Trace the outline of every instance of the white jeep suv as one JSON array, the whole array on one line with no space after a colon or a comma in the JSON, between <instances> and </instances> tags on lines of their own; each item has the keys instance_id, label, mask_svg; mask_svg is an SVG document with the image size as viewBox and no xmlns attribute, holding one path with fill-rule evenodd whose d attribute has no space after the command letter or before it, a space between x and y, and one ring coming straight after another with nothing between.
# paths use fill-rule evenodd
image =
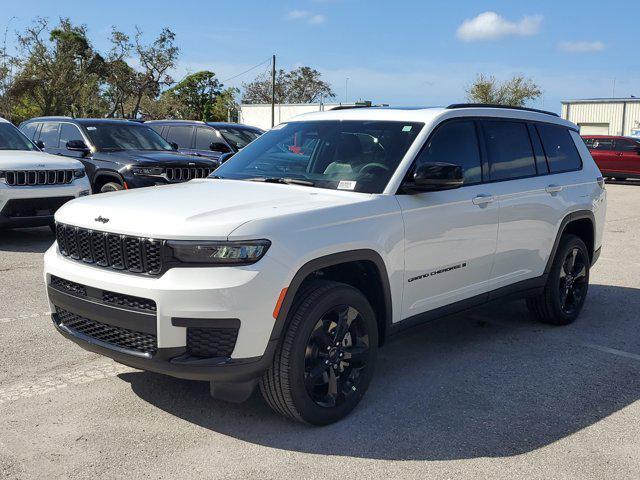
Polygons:
<instances>
[{"instance_id":1,"label":"white jeep suv","mask_svg":"<svg viewBox=\"0 0 640 480\"><path fill-rule=\"evenodd\" d=\"M0 230L4 228L31 227L53 225L55 211L66 202L77 197L90 194L90 186L83 165L77 160L51 155L40 151L38 147L7 120L0 118Z\"/></svg>"},{"instance_id":2,"label":"white jeep suv","mask_svg":"<svg viewBox=\"0 0 640 480\"><path fill-rule=\"evenodd\" d=\"M176 185L105 194L72 202L57 212L57 242L45 255L45 275L54 323L60 333L84 348L133 367L183 378L210 381L213 397L237 401L247 399L257 384L269 405L282 415L313 424L326 424L344 417L361 400L371 379L379 345L403 328L506 296L522 296L535 317L546 323L567 324L577 318L586 298L590 268L601 250L606 198L602 177L573 124L544 111L455 104L446 108L403 109L362 107L302 115L267 132L217 169L211 177Z\"/></svg>"}]
</instances>

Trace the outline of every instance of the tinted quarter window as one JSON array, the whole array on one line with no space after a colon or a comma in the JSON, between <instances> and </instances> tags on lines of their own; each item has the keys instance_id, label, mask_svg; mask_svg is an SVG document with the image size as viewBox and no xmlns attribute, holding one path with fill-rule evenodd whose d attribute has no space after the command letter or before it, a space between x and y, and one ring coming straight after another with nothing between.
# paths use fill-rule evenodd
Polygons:
<instances>
[{"instance_id":1,"label":"tinted quarter window","mask_svg":"<svg viewBox=\"0 0 640 480\"><path fill-rule=\"evenodd\" d=\"M222 139L218 137L213 129L200 127L196 129L196 135L195 150L209 150L212 143L222 143Z\"/></svg>"},{"instance_id":2,"label":"tinted quarter window","mask_svg":"<svg viewBox=\"0 0 640 480\"><path fill-rule=\"evenodd\" d=\"M477 183L481 181L481 164L475 124L473 121L452 121L444 124L437 129L417 159L417 165L425 163L441 162L455 164L462 167L465 184Z\"/></svg>"},{"instance_id":3,"label":"tinted quarter window","mask_svg":"<svg viewBox=\"0 0 640 480\"><path fill-rule=\"evenodd\" d=\"M615 150L625 152L637 152L640 148L640 143L630 139L615 139Z\"/></svg>"},{"instance_id":4,"label":"tinted quarter window","mask_svg":"<svg viewBox=\"0 0 640 480\"><path fill-rule=\"evenodd\" d=\"M503 180L520 178L535 175L536 171L535 161L532 146L526 124L518 122L502 121L482 121L490 168L490 180Z\"/></svg>"},{"instance_id":5,"label":"tinted quarter window","mask_svg":"<svg viewBox=\"0 0 640 480\"><path fill-rule=\"evenodd\" d=\"M549 167L551 173L555 173L580 169L582 164L577 148L573 141L568 129L563 126L539 124L537 127L546 154Z\"/></svg>"},{"instance_id":6,"label":"tinted quarter window","mask_svg":"<svg viewBox=\"0 0 640 480\"><path fill-rule=\"evenodd\" d=\"M59 124L54 122L44 122L41 129L39 140L43 142L45 146L45 149L49 148L58 148L58 140Z\"/></svg>"},{"instance_id":7,"label":"tinted quarter window","mask_svg":"<svg viewBox=\"0 0 640 480\"><path fill-rule=\"evenodd\" d=\"M79 130L75 125L67 123L62 123L60 127L60 143L59 141L60 148L66 148L67 141L76 140L84 140Z\"/></svg>"},{"instance_id":8,"label":"tinted quarter window","mask_svg":"<svg viewBox=\"0 0 640 480\"><path fill-rule=\"evenodd\" d=\"M193 127L189 126L173 126L168 129L168 133L166 135L166 139L170 142L174 142L181 148L191 148L192 142Z\"/></svg>"}]
</instances>

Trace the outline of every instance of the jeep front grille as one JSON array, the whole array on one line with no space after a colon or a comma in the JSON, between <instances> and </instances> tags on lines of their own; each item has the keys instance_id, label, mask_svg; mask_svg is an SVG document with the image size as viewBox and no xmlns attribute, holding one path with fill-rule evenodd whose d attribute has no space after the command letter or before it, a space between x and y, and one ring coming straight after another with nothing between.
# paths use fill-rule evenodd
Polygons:
<instances>
[{"instance_id":1,"label":"jeep front grille","mask_svg":"<svg viewBox=\"0 0 640 480\"><path fill-rule=\"evenodd\" d=\"M162 242L158 240L123 235L91 230L73 226L56 223L56 237L60 253L72 259L97 266L135 273L154 275L160 274L162 269Z\"/></svg>"},{"instance_id":2,"label":"jeep front grille","mask_svg":"<svg viewBox=\"0 0 640 480\"><path fill-rule=\"evenodd\" d=\"M12 186L27 186L50 185L68 184L72 182L74 177L74 170L15 170L13 171L4 171L4 177L7 185Z\"/></svg>"},{"instance_id":3,"label":"jeep front grille","mask_svg":"<svg viewBox=\"0 0 640 480\"><path fill-rule=\"evenodd\" d=\"M186 181L197 178L205 178L210 175L214 168L186 167L182 168L178 167L170 167L165 169L164 173L168 181L173 182L181 182Z\"/></svg>"}]
</instances>

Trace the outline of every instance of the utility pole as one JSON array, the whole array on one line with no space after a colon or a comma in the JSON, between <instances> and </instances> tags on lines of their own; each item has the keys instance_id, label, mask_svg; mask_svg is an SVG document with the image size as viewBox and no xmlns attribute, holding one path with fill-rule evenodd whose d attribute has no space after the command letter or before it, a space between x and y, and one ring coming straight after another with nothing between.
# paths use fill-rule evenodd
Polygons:
<instances>
[{"instance_id":1,"label":"utility pole","mask_svg":"<svg viewBox=\"0 0 640 480\"><path fill-rule=\"evenodd\" d=\"M345 104L348 103L348 83L350 78L348 77L346 77L345 82Z\"/></svg>"},{"instance_id":2,"label":"utility pole","mask_svg":"<svg viewBox=\"0 0 640 480\"><path fill-rule=\"evenodd\" d=\"M272 84L271 119L271 127L273 128L275 125L275 103L276 81L276 58L275 53L272 58Z\"/></svg>"}]
</instances>

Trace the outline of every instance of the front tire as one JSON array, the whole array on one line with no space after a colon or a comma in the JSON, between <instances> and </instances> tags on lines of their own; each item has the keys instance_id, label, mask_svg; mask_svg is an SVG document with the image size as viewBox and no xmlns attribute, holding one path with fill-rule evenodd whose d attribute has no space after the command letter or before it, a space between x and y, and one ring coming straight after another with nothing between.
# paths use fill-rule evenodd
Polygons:
<instances>
[{"instance_id":1,"label":"front tire","mask_svg":"<svg viewBox=\"0 0 640 480\"><path fill-rule=\"evenodd\" d=\"M100 190L100 193L104 193L123 190L124 188L121 184L114 182L109 182L102 186Z\"/></svg>"},{"instance_id":2,"label":"front tire","mask_svg":"<svg viewBox=\"0 0 640 480\"><path fill-rule=\"evenodd\" d=\"M527 298L526 303L528 308L539 321L555 325L565 325L573 322L579 315L584 304L588 290L590 267L590 257L586 246L580 238L574 235L567 235L562 238L552 265L543 293L535 297Z\"/></svg>"},{"instance_id":3,"label":"front tire","mask_svg":"<svg viewBox=\"0 0 640 480\"><path fill-rule=\"evenodd\" d=\"M378 348L378 332L375 314L367 299L359 290L342 283L326 281L315 281L295 301L289 316L291 321L275 354L272 365L260 380L260 389L264 398L273 410L287 417L315 425L325 425L338 421L354 409L364 395L372 377Z\"/></svg>"}]
</instances>

